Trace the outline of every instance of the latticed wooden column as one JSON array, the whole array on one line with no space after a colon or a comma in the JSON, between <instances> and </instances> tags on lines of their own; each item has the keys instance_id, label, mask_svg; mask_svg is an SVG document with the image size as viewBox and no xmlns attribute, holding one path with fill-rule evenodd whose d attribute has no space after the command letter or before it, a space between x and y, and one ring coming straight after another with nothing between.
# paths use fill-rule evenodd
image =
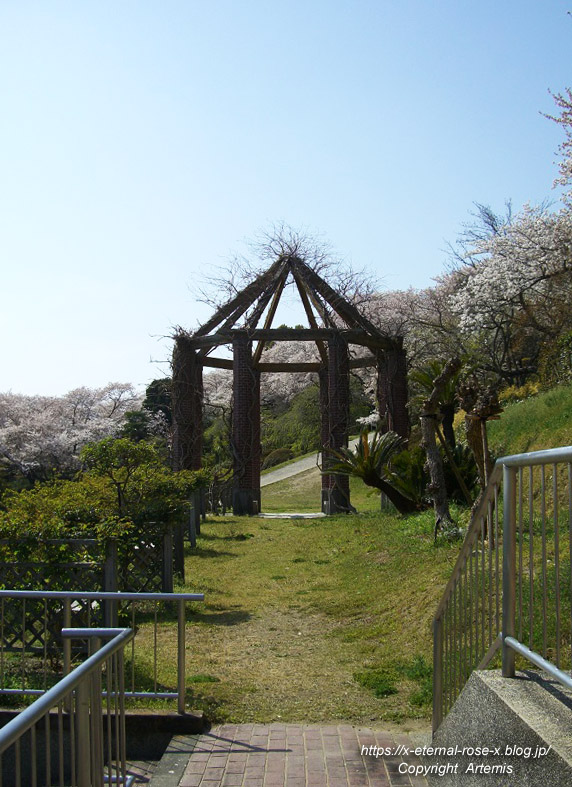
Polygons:
<instances>
[{"instance_id":1,"label":"latticed wooden column","mask_svg":"<svg viewBox=\"0 0 572 787\"><path fill-rule=\"evenodd\" d=\"M337 450L348 445L349 412L350 395L349 374L349 356L347 343L341 336L337 335L328 340L328 368L327 372L328 408L328 440L324 447ZM333 514L353 510L350 503L349 476L327 474L322 489L322 511L327 514ZM336 459L328 456L328 452L324 449L323 465L326 470Z\"/></svg>"},{"instance_id":2,"label":"latticed wooden column","mask_svg":"<svg viewBox=\"0 0 572 787\"><path fill-rule=\"evenodd\" d=\"M232 426L233 476L233 514L238 515L247 514L251 515L259 512L261 499L260 490L260 467L261 457L260 434L260 372L253 368L252 351L252 344L246 333L233 339L233 403Z\"/></svg>"},{"instance_id":3,"label":"latticed wooden column","mask_svg":"<svg viewBox=\"0 0 572 787\"><path fill-rule=\"evenodd\" d=\"M176 337L172 363L172 396L173 430L172 464L175 470L198 470L201 466L203 425L202 421L203 403L203 389L202 366L192 345L186 337Z\"/></svg>"},{"instance_id":4,"label":"latticed wooden column","mask_svg":"<svg viewBox=\"0 0 572 787\"><path fill-rule=\"evenodd\" d=\"M394 349L386 350L377 353L378 360L377 373L377 398L380 417L386 419L386 430L395 432L407 440L410 433L410 422L407 408L408 396L407 373L407 363L406 352L402 344L402 340L397 340L398 342Z\"/></svg>"},{"instance_id":5,"label":"latticed wooden column","mask_svg":"<svg viewBox=\"0 0 572 787\"><path fill-rule=\"evenodd\" d=\"M329 418L329 401L328 378L328 368L323 368L318 372L319 384L319 393L321 424L321 429L320 438L322 449L322 470L326 469L331 460L328 460L327 448L329 444L330 425ZM323 473L321 479L321 510L325 512L326 503L329 498L330 476Z\"/></svg>"}]
</instances>

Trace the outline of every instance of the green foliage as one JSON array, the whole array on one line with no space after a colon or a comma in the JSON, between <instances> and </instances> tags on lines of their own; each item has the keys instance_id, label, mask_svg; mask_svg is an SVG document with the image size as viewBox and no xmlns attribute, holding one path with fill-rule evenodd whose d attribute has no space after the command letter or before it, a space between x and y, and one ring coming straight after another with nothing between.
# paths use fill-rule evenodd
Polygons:
<instances>
[{"instance_id":1,"label":"green foliage","mask_svg":"<svg viewBox=\"0 0 572 787\"><path fill-rule=\"evenodd\" d=\"M319 386L311 385L296 395L295 395L288 406L278 404L270 408L263 408L262 415L262 434L263 456L279 449L286 449L297 455L319 449L321 422L319 399Z\"/></svg>"},{"instance_id":2,"label":"green foliage","mask_svg":"<svg viewBox=\"0 0 572 787\"><path fill-rule=\"evenodd\" d=\"M425 366L412 370L409 375L409 381L420 391L417 395L416 400L426 399L433 389L434 385L434 381L443 371L446 365L444 361L437 359L432 359ZM456 374L450 377L442 391L439 400L442 405L455 403L456 397L456 390L461 371L460 369Z\"/></svg>"},{"instance_id":3,"label":"green foliage","mask_svg":"<svg viewBox=\"0 0 572 787\"><path fill-rule=\"evenodd\" d=\"M102 478L86 478L81 481L61 480L36 484L32 489L6 493L3 499L4 511L0 513L0 538L17 538L28 537L32 539L98 537L107 535L120 536L133 524L128 520L121 520L117 514L114 490L112 486Z\"/></svg>"},{"instance_id":4,"label":"green foliage","mask_svg":"<svg viewBox=\"0 0 572 787\"><path fill-rule=\"evenodd\" d=\"M80 456L84 466L92 470L95 475L108 476L115 484L126 485L135 470L143 464L159 464L160 460L154 447L146 442L135 442L126 438L115 439L110 437L96 443L89 444L82 449Z\"/></svg>"},{"instance_id":5,"label":"green foliage","mask_svg":"<svg viewBox=\"0 0 572 787\"><path fill-rule=\"evenodd\" d=\"M230 442L229 425L222 416L218 416L210 421L206 427L203 436L203 462L206 467L217 468L218 473L223 472L225 468L230 468L232 464L232 456L229 448Z\"/></svg>"},{"instance_id":6,"label":"green foliage","mask_svg":"<svg viewBox=\"0 0 572 787\"><path fill-rule=\"evenodd\" d=\"M531 451L572 444L572 384L562 384L525 400L507 405L500 420L489 422L487 426L490 446L497 456Z\"/></svg>"},{"instance_id":7,"label":"green foliage","mask_svg":"<svg viewBox=\"0 0 572 787\"><path fill-rule=\"evenodd\" d=\"M568 331L555 340L544 345L541 351L539 361L539 375L541 383L546 387L550 387L562 383L570 382L572 379L572 331Z\"/></svg>"},{"instance_id":8,"label":"green foliage","mask_svg":"<svg viewBox=\"0 0 572 787\"><path fill-rule=\"evenodd\" d=\"M357 477L362 479L366 485L376 488L383 492L396 507L400 513L410 513L417 509L420 501L414 497L416 490L408 485L406 480L397 473L392 463L396 456L402 451L404 440L394 432L380 433L376 431L370 435L364 429L354 449L345 448L331 452L337 461L327 467L327 472Z\"/></svg>"},{"instance_id":9,"label":"green foliage","mask_svg":"<svg viewBox=\"0 0 572 787\"><path fill-rule=\"evenodd\" d=\"M141 410L129 411L125 413L124 423L120 432L121 437L127 438L132 441L138 442L150 439L151 435L150 424L150 413L146 410Z\"/></svg>"},{"instance_id":10,"label":"green foliage","mask_svg":"<svg viewBox=\"0 0 572 787\"><path fill-rule=\"evenodd\" d=\"M207 476L204 471L175 473L161 463L157 449L150 444L136 443L123 438L116 440L108 439L86 447L81 456L90 468L74 481L62 480L37 484L31 489L18 492L10 491L5 493L3 500L4 511L0 512L0 537L15 539L29 538L35 541L58 538L96 538L102 540L112 537L124 539L136 538L139 532L148 530L151 525L160 530L178 521L188 508L189 497L193 490L206 484Z\"/></svg>"},{"instance_id":11,"label":"green foliage","mask_svg":"<svg viewBox=\"0 0 572 787\"><path fill-rule=\"evenodd\" d=\"M293 397L290 402L274 402L271 407L265 407L262 411L262 434L263 456L267 455L278 449L287 449L297 456L313 451L319 451L321 444L321 417L319 384L315 383L308 386ZM371 409L371 403L364 391L361 381L353 375L350 379L350 431L352 430L358 417L368 415Z\"/></svg>"},{"instance_id":12,"label":"green foliage","mask_svg":"<svg viewBox=\"0 0 572 787\"><path fill-rule=\"evenodd\" d=\"M474 500L478 495L478 488L479 482L478 471L474 456L467 443L458 443L454 449L449 449L453 459L468 490ZM447 491L450 499L466 506L467 502L454 472L448 459L442 450L443 466Z\"/></svg>"},{"instance_id":13,"label":"green foliage","mask_svg":"<svg viewBox=\"0 0 572 787\"><path fill-rule=\"evenodd\" d=\"M171 394L172 382L170 378L155 379L150 383L146 390L146 395L142 405L144 409L154 414L161 413L165 418L168 424L172 425L172 405Z\"/></svg>"},{"instance_id":14,"label":"green foliage","mask_svg":"<svg viewBox=\"0 0 572 787\"><path fill-rule=\"evenodd\" d=\"M293 452L287 448L280 448L271 452L266 457L262 465L262 469L266 469L290 460L294 458Z\"/></svg>"},{"instance_id":15,"label":"green foliage","mask_svg":"<svg viewBox=\"0 0 572 787\"><path fill-rule=\"evenodd\" d=\"M415 706L420 707L432 705L433 685L433 670L431 665L427 663L423 655L415 655L413 661L400 667L400 671L409 679L416 682L418 686L412 693L410 697L410 702Z\"/></svg>"},{"instance_id":16,"label":"green foliage","mask_svg":"<svg viewBox=\"0 0 572 787\"><path fill-rule=\"evenodd\" d=\"M426 460L425 453L419 445L411 445L408 449L400 452L392 459L392 467L396 475L401 478L406 488L410 490L411 496L415 499L420 501L424 499L429 478L425 468L425 464Z\"/></svg>"},{"instance_id":17,"label":"green foliage","mask_svg":"<svg viewBox=\"0 0 572 787\"><path fill-rule=\"evenodd\" d=\"M395 673L388 669L377 669L353 673L353 679L364 687L370 689L376 697L383 698L397 693L398 690L395 684Z\"/></svg>"},{"instance_id":18,"label":"green foliage","mask_svg":"<svg viewBox=\"0 0 572 787\"><path fill-rule=\"evenodd\" d=\"M540 392L541 388L540 382L534 382L530 380L520 386L516 385L508 386L499 392L499 402L504 405L507 404L522 401L536 395Z\"/></svg>"}]
</instances>

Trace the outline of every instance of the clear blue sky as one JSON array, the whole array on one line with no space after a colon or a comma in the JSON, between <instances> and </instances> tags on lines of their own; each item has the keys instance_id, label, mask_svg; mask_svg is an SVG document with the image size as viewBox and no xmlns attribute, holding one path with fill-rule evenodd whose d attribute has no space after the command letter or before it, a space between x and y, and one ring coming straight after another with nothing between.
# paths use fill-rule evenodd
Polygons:
<instances>
[{"instance_id":1,"label":"clear blue sky","mask_svg":"<svg viewBox=\"0 0 572 787\"><path fill-rule=\"evenodd\" d=\"M278 220L325 237L342 257L377 274L388 288L424 287L444 269L446 241L454 241L476 201L502 211L506 197L519 206L559 196L551 189L561 131L539 113L554 110L548 88L558 91L571 84L572 4L559 0L239 0L83 0L0 0L0 228L2 353L0 391L57 395L82 385L101 387L111 380L143 385L168 372L169 336L176 324L193 329L211 313L195 300L193 290L202 274L244 249L244 241Z\"/></svg>"}]
</instances>

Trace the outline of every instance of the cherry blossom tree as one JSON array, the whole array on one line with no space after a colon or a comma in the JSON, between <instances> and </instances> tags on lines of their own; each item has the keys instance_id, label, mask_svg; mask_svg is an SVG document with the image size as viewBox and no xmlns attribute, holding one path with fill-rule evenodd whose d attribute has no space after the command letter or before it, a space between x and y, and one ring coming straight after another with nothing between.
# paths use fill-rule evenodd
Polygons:
<instances>
[{"instance_id":1,"label":"cherry blossom tree","mask_svg":"<svg viewBox=\"0 0 572 787\"><path fill-rule=\"evenodd\" d=\"M84 445L118 434L127 412L140 407L140 398L131 384L111 383L100 389L78 388L61 397L29 396L8 392L0 394L0 461L17 470L31 480L44 479L56 473L71 473L79 468L79 451Z\"/></svg>"},{"instance_id":2,"label":"cherry blossom tree","mask_svg":"<svg viewBox=\"0 0 572 787\"><path fill-rule=\"evenodd\" d=\"M572 327L572 321L568 306L570 287L572 283L572 216L569 209L550 214L545 206L526 206L520 214L494 232L475 241L466 254L467 264L458 271L460 284L451 297L451 305L459 320L459 335L475 356L479 357L483 367L508 383L522 383L527 375L537 370L539 356L543 343L550 342Z\"/></svg>"},{"instance_id":3,"label":"cherry blossom tree","mask_svg":"<svg viewBox=\"0 0 572 787\"><path fill-rule=\"evenodd\" d=\"M546 115L558 124L564 132L565 138L559 147L560 160L559 165L560 176L555 181L555 185L561 185L568 189L564 194L563 198L568 207L572 206L572 191L570 188L572 185L572 89L568 87L561 93L552 94L560 113L556 116Z\"/></svg>"}]
</instances>

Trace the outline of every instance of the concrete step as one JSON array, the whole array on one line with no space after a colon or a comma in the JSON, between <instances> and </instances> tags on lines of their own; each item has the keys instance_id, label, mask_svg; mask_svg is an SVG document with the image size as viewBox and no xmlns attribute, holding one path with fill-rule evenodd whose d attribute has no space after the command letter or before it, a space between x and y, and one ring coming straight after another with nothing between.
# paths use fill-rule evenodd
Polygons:
<instances>
[{"instance_id":1,"label":"concrete step","mask_svg":"<svg viewBox=\"0 0 572 787\"><path fill-rule=\"evenodd\" d=\"M424 764L433 767L434 773L426 773L429 785L474 787L558 787L572 784L572 694L559 684L534 671L518 672L514 679L504 679L498 670L473 673L455 704L435 735L432 746L436 751L426 753Z\"/></svg>"}]
</instances>

